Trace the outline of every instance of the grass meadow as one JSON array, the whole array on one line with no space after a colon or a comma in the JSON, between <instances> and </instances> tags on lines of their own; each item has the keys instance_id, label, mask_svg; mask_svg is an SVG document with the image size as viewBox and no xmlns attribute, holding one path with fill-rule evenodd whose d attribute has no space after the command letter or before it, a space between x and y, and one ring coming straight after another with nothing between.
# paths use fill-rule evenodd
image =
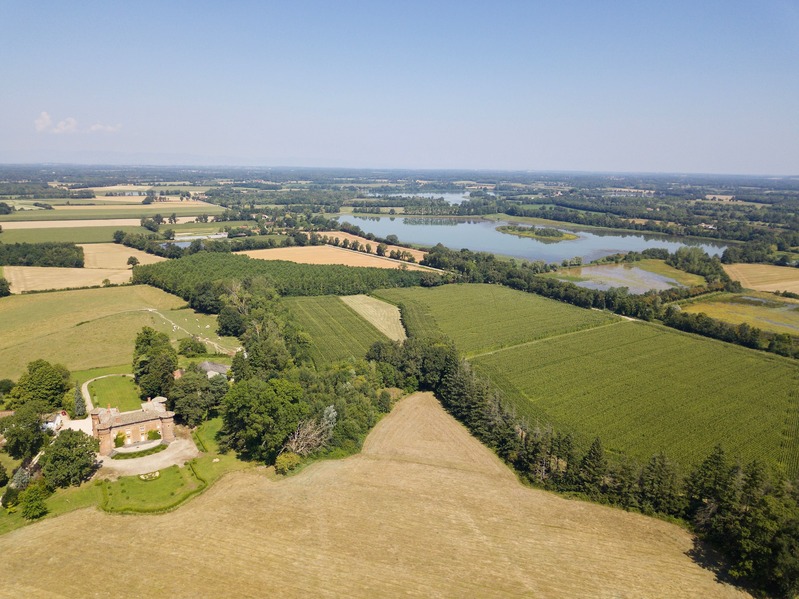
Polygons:
<instances>
[{"instance_id":1,"label":"grass meadow","mask_svg":"<svg viewBox=\"0 0 799 599\"><path fill-rule=\"evenodd\" d=\"M787 333L793 335L799 335L799 301L776 296L772 294L761 292L752 292L740 294L723 294L714 296L706 301L700 300L681 303L681 309L686 312L695 313L704 313L709 316L735 325L745 323L763 330L779 333Z\"/></svg>"},{"instance_id":2,"label":"grass meadow","mask_svg":"<svg viewBox=\"0 0 799 599\"><path fill-rule=\"evenodd\" d=\"M303 330L311 336L311 357L318 366L349 358L362 359L372 344L376 341L387 339L384 335L336 296L319 296L315 297L284 297L284 303Z\"/></svg>"},{"instance_id":3,"label":"grass meadow","mask_svg":"<svg viewBox=\"0 0 799 599\"><path fill-rule=\"evenodd\" d=\"M122 230L127 233L148 233L148 230L137 226L122 226L72 227L67 226L55 228L9 229L4 229L0 236L0 242L9 244L14 243L70 242L75 243L109 243L113 241L113 235L115 231Z\"/></svg>"},{"instance_id":4,"label":"grass meadow","mask_svg":"<svg viewBox=\"0 0 799 599\"><path fill-rule=\"evenodd\" d=\"M217 205L200 202L169 202L157 203L147 205L139 204L121 204L90 206L59 206L51 210L27 210L14 212L8 215L0 216L0 222L27 221L40 221L69 220L138 218L160 214L166 218L173 213L179 216L194 216L202 214L216 215L221 213L226 209Z\"/></svg>"},{"instance_id":5,"label":"grass meadow","mask_svg":"<svg viewBox=\"0 0 799 599\"><path fill-rule=\"evenodd\" d=\"M30 361L40 358L53 362L61 363L71 370L85 370L131 363L135 336L145 325L167 333L173 341L194 334L213 340L226 349L233 350L239 342L231 338L221 338L216 335L216 317L197 313L185 307L185 302L180 298L148 286L126 286L33 294L7 297L0 300L0 378L17 379Z\"/></svg>"}]
</instances>

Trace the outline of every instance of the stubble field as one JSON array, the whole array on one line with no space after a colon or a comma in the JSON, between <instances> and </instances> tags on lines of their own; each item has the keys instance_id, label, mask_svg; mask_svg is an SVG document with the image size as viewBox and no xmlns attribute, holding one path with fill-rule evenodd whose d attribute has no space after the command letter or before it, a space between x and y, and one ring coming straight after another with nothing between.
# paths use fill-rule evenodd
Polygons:
<instances>
[{"instance_id":1,"label":"stubble field","mask_svg":"<svg viewBox=\"0 0 799 599\"><path fill-rule=\"evenodd\" d=\"M688 557L693 541L685 530L665 522L596 505L568 500L520 485L500 461L446 414L429 394L417 394L401 401L367 438L363 453L345 460L319 462L287 480L273 481L255 471L233 474L175 512L160 516L117 517L86 508L0 536L4 573L3 593L9 596L41 597L48 596L82 597L109 586L109 568L97 564L112 564L113 584L132 595L187 597L206 596L279 597L512 597L745 597L744 593L722 584ZM149 539L145 554L130 547L134 539ZM56 556L80 556L66 561Z\"/></svg>"},{"instance_id":2,"label":"stubble field","mask_svg":"<svg viewBox=\"0 0 799 599\"><path fill-rule=\"evenodd\" d=\"M340 265L392 269L406 268L410 270L430 270L416 264L404 262L361 252L330 246L324 245L320 246L302 246L246 251L242 253L252 258L267 260L282 260L305 264L314 264L327 265L336 264Z\"/></svg>"},{"instance_id":3,"label":"stubble field","mask_svg":"<svg viewBox=\"0 0 799 599\"><path fill-rule=\"evenodd\" d=\"M784 267L760 264L739 264L724 265L724 269L732 279L740 281L743 287L760 291L790 291L799 294L799 268Z\"/></svg>"}]
</instances>

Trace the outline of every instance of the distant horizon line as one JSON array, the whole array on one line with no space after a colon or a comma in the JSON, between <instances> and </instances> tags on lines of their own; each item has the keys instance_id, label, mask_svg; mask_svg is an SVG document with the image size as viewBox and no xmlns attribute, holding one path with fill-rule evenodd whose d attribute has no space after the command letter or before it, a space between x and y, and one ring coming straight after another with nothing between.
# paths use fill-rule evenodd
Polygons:
<instances>
[{"instance_id":1,"label":"distant horizon line","mask_svg":"<svg viewBox=\"0 0 799 599\"><path fill-rule=\"evenodd\" d=\"M799 174L723 173L719 172L685 171L651 171L597 170L575 169L526 169L449 167L445 168L425 167L361 167L246 164L202 164L180 163L163 164L151 163L112 163L43 161L41 162L0 162L0 168L9 167L58 167L117 168L191 169L196 170L225 169L239 170L252 169L343 171L402 172L413 173L418 172L441 173L489 173L544 174L597 175L631 175L725 177L775 179L799 179Z\"/></svg>"}]
</instances>

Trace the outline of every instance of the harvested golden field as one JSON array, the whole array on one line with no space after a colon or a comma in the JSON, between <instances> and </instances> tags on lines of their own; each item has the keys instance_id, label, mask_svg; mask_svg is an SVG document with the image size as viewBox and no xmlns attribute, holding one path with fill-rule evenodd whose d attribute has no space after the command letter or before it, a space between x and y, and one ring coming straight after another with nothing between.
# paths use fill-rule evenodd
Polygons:
<instances>
[{"instance_id":1,"label":"harvested golden field","mask_svg":"<svg viewBox=\"0 0 799 599\"><path fill-rule=\"evenodd\" d=\"M245 251L241 253L253 258L268 260L283 260L306 264L335 264L351 266L385 268L389 269L406 267L411 270L430 270L426 268L413 263L404 262L361 252L349 250L333 246L322 245L320 246L303 246Z\"/></svg>"},{"instance_id":2,"label":"harvested golden field","mask_svg":"<svg viewBox=\"0 0 799 599\"><path fill-rule=\"evenodd\" d=\"M187 208L192 207L200 209L210 208L215 209L215 205L206 202L195 200L188 200L180 201L178 197L174 197L165 200L161 200L145 206L142 210L152 211L156 207L163 207L167 217L170 210L178 206ZM138 207L142 206L139 198L133 197L117 199L127 199L127 203L116 203L101 206L102 210L130 210L131 206ZM63 212L76 212L97 210L100 206L90 204L82 205L58 205L53 208L60 213Z\"/></svg>"},{"instance_id":3,"label":"harvested golden field","mask_svg":"<svg viewBox=\"0 0 799 599\"><path fill-rule=\"evenodd\" d=\"M679 527L647 517L561 497L522 486L498 459L455 422L430 394L416 394L399 402L392 413L381 421L367 439L362 453L345 460L318 462L289 479L274 481L255 470L229 475L205 493L172 513L158 516L114 516L86 508L0 536L4 575L3 594L16 597L82 597L116 587L131 595L186 597L209 596L266 597L626 597L744 597L744 593L716 581L713 573L698 566L686 554L692 547L692 537ZM130 543L145 539L137 550Z\"/></svg>"},{"instance_id":4,"label":"harvested golden field","mask_svg":"<svg viewBox=\"0 0 799 599\"><path fill-rule=\"evenodd\" d=\"M131 269L127 264L127 260L132 256L136 257L140 264L149 264L164 261L166 259L140 250L113 243L97 243L93 244L78 244L84 249L84 268L91 269Z\"/></svg>"},{"instance_id":5,"label":"harvested golden field","mask_svg":"<svg viewBox=\"0 0 799 599\"><path fill-rule=\"evenodd\" d=\"M362 237L341 231L323 231L318 233L320 236L325 235L331 238L347 239L351 242L355 240L364 245L368 243L372 246L372 253L375 254L378 243ZM417 262L421 261L427 253L425 251L409 248L405 248L400 246L388 245L387 246L386 254L393 250L406 251L413 255Z\"/></svg>"},{"instance_id":6,"label":"harvested golden field","mask_svg":"<svg viewBox=\"0 0 799 599\"><path fill-rule=\"evenodd\" d=\"M6 266L4 269L5 277L10 283L12 292L17 294L28 291L35 291L76 288L101 285L106 279L115 284L126 283L130 281L131 275L130 267L118 268L71 268Z\"/></svg>"},{"instance_id":7,"label":"harvested golden field","mask_svg":"<svg viewBox=\"0 0 799 599\"><path fill-rule=\"evenodd\" d=\"M770 265L737 263L738 264L724 265L724 269L732 279L740 281L744 288L752 289L760 291L790 291L799 294L799 268L783 267Z\"/></svg>"},{"instance_id":8,"label":"harvested golden field","mask_svg":"<svg viewBox=\"0 0 799 599\"><path fill-rule=\"evenodd\" d=\"M341 300L390 339L402 342L406 337L406 332L401 321L400 312L398 307L382 300L365 295L340 296Z\"/></svg>"},{"instance_id":9,"label":"harvested golden field","mask_svg":"<svg viewBox=\"0 0 799 599\"><path fill-rule=\"evenodd\" d=\"M103 219L89 219L85 220L81 219L50 220L30 221L4 221L0 223L4 230L29 229L67 228L84 227L106 227L110 226L127 227L139 227L141 222L139 218L107 218ZM178 224L194 222L196 217L190 216L177 217Z\"/></svg>"}]
</instances>

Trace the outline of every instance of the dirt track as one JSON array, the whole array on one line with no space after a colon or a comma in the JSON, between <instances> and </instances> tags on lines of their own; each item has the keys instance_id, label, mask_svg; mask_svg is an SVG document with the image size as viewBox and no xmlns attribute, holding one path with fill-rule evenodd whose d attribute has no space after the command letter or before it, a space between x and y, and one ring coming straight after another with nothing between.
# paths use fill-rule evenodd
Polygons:
<instances>
[{"instance_id":1,"label":"dirt track","mask_svg":"<svg viewBox=\"0 0 799 599\"><path fill-rule=\"evenodd\" d=\"M104 595L122 587L127 594L152 596L325 597L742 597L743 593L715 582L713 574L697 565L685 554L692 546L690 535L678 527L660 521L523 487L499 461L447 415L430 394L417 394L402 400L368 437L362 454L345 460L318 462L289 479L273 482L254 470L228 476L206 493L173 513L160 516L113 516L85 509L0 536L3 578L2 596L17 597Z\"/></svg>"}]
</instances>

